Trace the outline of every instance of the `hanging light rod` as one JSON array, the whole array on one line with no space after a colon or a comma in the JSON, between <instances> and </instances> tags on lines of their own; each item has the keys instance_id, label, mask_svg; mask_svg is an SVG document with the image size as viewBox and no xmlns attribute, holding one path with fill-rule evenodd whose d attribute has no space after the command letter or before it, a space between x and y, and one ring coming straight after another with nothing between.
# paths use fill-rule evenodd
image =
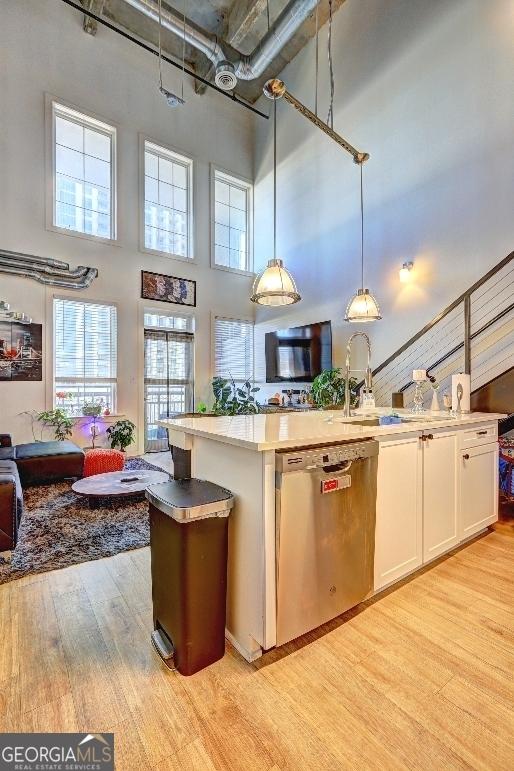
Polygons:
<instances>
[{"instance_id":1,"label":"hanging light rod","mask_svg":"<svg viewBox=\"0 0 514 771\"><path fill-rule=\"evenodd\" d=\"M263 92L266 97L272 100L283 98L297 110L350 154L351 154L356 164L362 164L367 161L370 157L368 153L359 151L348 142L291 94L287 89L284 82L277 78L267 80L263 88Z\"/></svg>"},{"instance_id":2,"label":"hanging light rod","mask_svg":"<svg viewBox=\"0 0 514 771\"><path fill-rule=\"evenodd\" d=\"M116 26L97 14L80 5L72 0L61 0L67 5L73 8L82 14L90 18L150 53L158 57L159 52L151 46L134 36ZM161 59L203 84L263 118L268 119L269 116L236 96L218 87L213 83L187 68L183 68L180 64L163 54Z\"/></svg>"}]
</instances>

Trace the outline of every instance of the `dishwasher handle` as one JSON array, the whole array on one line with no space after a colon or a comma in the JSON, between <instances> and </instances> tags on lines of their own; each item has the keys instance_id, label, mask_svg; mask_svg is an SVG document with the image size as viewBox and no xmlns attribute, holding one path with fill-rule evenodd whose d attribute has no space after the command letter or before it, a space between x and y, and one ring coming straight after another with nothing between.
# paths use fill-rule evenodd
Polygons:
<instances>
[{"instance_id":1,"label":"dishwasher handle","mask_svg":"<svg viewBox=\"0 0 514 771\"><path fill-rule=\"evenodd\" d=\"M335 464L318 467L318 471L323 471L323 473L332 475L338 472L347 472L351 467L353 463L352 459Z\"/></svg>"}]
</instances>

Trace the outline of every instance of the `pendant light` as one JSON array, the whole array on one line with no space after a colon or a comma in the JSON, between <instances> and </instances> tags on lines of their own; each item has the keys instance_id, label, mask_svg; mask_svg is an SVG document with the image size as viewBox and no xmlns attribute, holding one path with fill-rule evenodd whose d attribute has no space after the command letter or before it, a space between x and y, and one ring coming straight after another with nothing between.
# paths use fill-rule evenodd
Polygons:
<instances>
[{"instance_id":1,"label":"pendant light","mask_svg":"<svg viewBox=\"0 0 514 771\"><path fill-rule=\"evenodd\" d=\"M251 301L260 305L273 306L280 306L294 304L301 300L294 280L289 271L285 268L281 259L277 259L276 254L276 167L277 123L276 119L277 107L276 98L270 97L274 99L273 118L273 208L273 219L274 223L273 238L273 259L269 260L266 269L256 276L252 290Z\"/></svg>"},{"instance_id":2,"label":"pendant light","mask_svg":"<svg viewBox=\"0 0 514 771\"><path fill-rule=\"evenodd\" d=\"M346 310L345 321L354 322L368 322L382 319L377 301L367 288L364 288L364 224L363 201L363 178L362 161L360 164L360 196L361 218L361 287L352 298L349 303Z\"/></svg>"}]
</instances>

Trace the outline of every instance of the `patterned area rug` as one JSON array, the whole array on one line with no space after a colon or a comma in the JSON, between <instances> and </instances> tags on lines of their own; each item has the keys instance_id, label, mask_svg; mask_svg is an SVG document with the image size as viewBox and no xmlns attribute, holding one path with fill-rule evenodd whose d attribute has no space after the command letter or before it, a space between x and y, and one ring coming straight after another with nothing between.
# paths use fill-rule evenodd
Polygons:
<instances>
[{"instance_id":1,"label":"patterned area rug","mask_svg":"<svg viewBox=\"0 0 514 771\"><path fill-rule=\"evenodd\" d=\"M144 500L123 500L112 502L108 506L90 509L86 499L75 494L71 489L71 482L61 482L49 485L28 487L24 491L24 510L17 544L9 560L0 556L0 584L31 574L62 568L70 565L113 555L120 552L146 546L149 542L148 503ZM130 470L152 469L163 471L139 458L127 459L125 469Z\"/></svg>"}]
</instances>

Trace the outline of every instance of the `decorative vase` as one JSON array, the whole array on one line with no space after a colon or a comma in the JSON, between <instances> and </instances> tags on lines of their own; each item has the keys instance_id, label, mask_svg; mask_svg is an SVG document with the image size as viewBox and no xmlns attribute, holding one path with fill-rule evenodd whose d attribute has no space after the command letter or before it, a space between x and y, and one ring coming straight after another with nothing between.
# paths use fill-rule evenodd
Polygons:
<instances>
[{"instance_id":1,"label":"decorative vase","mask_svg":"<svg viewBox=\"0 0 514 771\"><path fill-rule=\"evenodd\" d=\"M440 411L441 409L438 396L438 391L434 388L433 393L431 405L431 411Z\"/></svg>"}]
</instances>

